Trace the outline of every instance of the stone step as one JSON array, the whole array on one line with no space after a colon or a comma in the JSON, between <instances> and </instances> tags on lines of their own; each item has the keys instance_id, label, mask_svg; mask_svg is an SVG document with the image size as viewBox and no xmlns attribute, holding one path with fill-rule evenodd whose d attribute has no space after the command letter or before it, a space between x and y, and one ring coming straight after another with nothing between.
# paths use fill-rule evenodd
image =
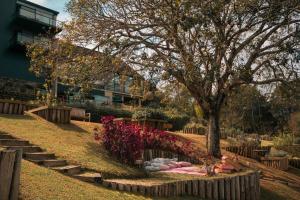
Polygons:
<instances>
[{"instance_id":1,"label":"stone step","mask_svg":"<svg viewBox=\"0 0 300 200\"><path fill-rule=\"evenodd\" d=\"M59 167L55 167L51 168L62 173L69 174L67 175L72 175L79 174L81 172L81 168L80 166L70 165L66 165L68 166Z\"/></svg>"},{"instance_id":2,"label":"stone step","mask_svg":"<svg viewBox=\"0 0 300 200\"><path fill-rule=\"evenodd\" d=\"M39 152L35 153L26 153L24 154L24 158L30 160L44 160L55 159L55 155L52 153L42 152Z\"/></svg>"},{"instance_id":3,"label":"stone step","mask_svg":"<svg viewBox=\"0 0 300 200\"><path fill-rule=\"evenodd\" d=\"M6 149L11 150L15 150L22 149L23 151L23 153L35 153L44 151L39 147L37 146L5 146Z\"/></svg>"},{"instance_id":4,"label":"stone step","mask_svg":"<svg viewBox=\"0 0 300 200\"><path fill-rule=\"evenodd\" d=\"M8 134L0 134L0 139L16 139L16 138Z\"/></svg>"},{"instance_id":5,"label":"stone step","mask_svg":"<svg viewBox=\"0 0 300 200\"><path fill-rule=\"evenodd\" d=\"M16 139L0 139L0 146L33 146L31 145L30 145L29 141L22 140Z\"/></svg>"},{"instance_id":6,"label":"stone step","mask_svg":"<svg viewBox=\"0 0 300 200\"><path fill-rule=\"evenodd\" d=\"M74 177L80 180L85 182L96 183L101 183L102 179L102 177L100 173L86 172L85 173L74 175Z\"/></svg>"}]
</instances>

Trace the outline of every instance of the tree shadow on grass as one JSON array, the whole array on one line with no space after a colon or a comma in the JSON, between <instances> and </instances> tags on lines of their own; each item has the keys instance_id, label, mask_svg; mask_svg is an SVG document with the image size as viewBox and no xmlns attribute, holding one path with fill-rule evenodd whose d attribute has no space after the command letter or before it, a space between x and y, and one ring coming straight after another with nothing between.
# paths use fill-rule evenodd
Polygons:
<instances>
[{"instance_id":1,"label":"tree shadow on grass","mask_svg":"<svg viewBox=\"0 0 300 200\"><path fill-rule=\"evenodd\" d=\"M264 200L286 200L288 199L284 196L278 194L271 190L261 187L261 199Z\"/></svg>"},{"instance_id":2,"label":"tree shadow on grass","mask_svg":"<svg viewBox=\"0 0 300 200\"><path fill-rule=\"evenodd\" d=\"M54 125L58 128L63 130L66 131L71 131L81 133L88 133L87 131L77 125L73 123L67 124L59 124L51 123Z\"/></svg>"}]
</instances>

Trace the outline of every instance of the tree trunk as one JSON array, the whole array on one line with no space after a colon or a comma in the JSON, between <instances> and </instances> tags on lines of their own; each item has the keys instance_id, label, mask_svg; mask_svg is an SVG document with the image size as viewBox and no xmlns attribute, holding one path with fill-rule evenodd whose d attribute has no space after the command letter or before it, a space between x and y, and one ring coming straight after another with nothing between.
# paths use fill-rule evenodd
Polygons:
<instances>
[{"instance_id":1,"label":"tree trunk","mask_svg":"<svg viewBox=\"0 0 300 200\"><path fill-rule=\"evenodd\" d=\"M220 133L219 120L220 116L219 112L211 112L209 116L208 123L207 142L207 148L208 154L209 154L215 157L219 158L221 157L220 144Z\"/></svg>"}]
</instances>

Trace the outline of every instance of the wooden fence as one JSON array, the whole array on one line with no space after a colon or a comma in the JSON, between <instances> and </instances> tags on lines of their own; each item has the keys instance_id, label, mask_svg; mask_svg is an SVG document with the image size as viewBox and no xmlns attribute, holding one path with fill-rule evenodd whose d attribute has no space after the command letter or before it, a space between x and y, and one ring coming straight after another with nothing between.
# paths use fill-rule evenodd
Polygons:
<instances>
[{"instance_id":1,"label":"wooden fence","mask_svg":"<svg viewBox=\"0 0 300 200\"><path fill-rule=\"evenodd\" d=\"M44 106L31 110L30 110L25 113L33 117L37 117L37 116L46 120L50 122L63 124L67 124L70 123L71 119L71 114L70 116L71 108L65 107L55 107Z\"/></svg>"},{"instance_id":2,"label":"wooden fence","mask_svg":"<svg viewBox=\"0 0 300 200\"><path fill-rule=\"evenodd\" d=\"M225 147L225 150L239 155L242 156L250 158L259 160L260 158L264 156L270 151L271 147L272 146L266 146L262 147L258 146L228 146L230 147Z\"/></svg>"},{"instance_id":3,"label":"wooden fence","mask_svg":"<svg viewBox=\"0 0 300 200\"><path fill-rule=\"evenodd\" d=\"M296 168L300 169L300 159L289 159L289 165Z\"/></svg>"},{"instance_id":4,"label":"wooden fence","mask_svg":"<svg viewBox=\"0 0 300 200\"><path fill-rule=\"evenodd\" d=\"M190 162L194 164L201 164L202 162L200 160L186 156L175 153L168 151L153 149L145 149L143 153L143 160L145 161L149 161L155 158L178 158L178 161L183 161Z\"/></svg>"},{"instance_id":5,"label":"wooden fence","mask_svg":"<svg viewBox=\"0 0 300 200\"><path fill-rule=\"evenodd\" d=\"M103 180L103 186L117 190L131 192L153 197L168 197L189 196L193 196L198 197L202 199L215 200L222 199L230 200L234 199L247 200L260 200L260 185L259 181L260 175L258 172L246 172L242 175L232 175L224 177L206 178L201 178L193 180L179 181L161 184L157 183L143 185L136 182L132 182L117 180Z\"/></svg>"},{"instance_id":6,"label":"wooden fence","mask_svg":"<svg viewBox=\"0 0 300 200\"><path fill-rule=\"evenodd\" d=\"M3 200L17 200L18 198L19 192L20 176L21 168L22 150L10 151L6 150L4 151L0 151L0 199Z\"/></svg>"},{"instance_id":7,"label":"wooden fence","mask_svg":"<svg viewBox=\"0 0 300 200\"><path fill-rule=\"evenodd\" d=\"M206 131L204 128L185 128L181 131L183 132L181 133L190 134L205 135Z\"/></svg>"},{"instance_id":8,"label":"wooden fence","mask_svg":"<svg viewBox=\"0 0 300 200\"><path fill-rule=\"evenodd\" d=\"M263 157L265 158L261 158L261 162L265 165L269 167L275 168L280 170L284 170L284 171L288 170L289 164L288 158L286 157Z\"/></svg>"},{"instance_id":9,"label":"wooden fence","mask_svg":"<svg viewBox=\"0 0 300 200\"><path fill-rule=\"evenodd\" d=\"M34 105L30 105L24 102L20 101L8 100L4 100L0 99L0 114L8 114L19 115L23 115L25 111L32 109L37 107Z\"/></svg>"}]
</instances>

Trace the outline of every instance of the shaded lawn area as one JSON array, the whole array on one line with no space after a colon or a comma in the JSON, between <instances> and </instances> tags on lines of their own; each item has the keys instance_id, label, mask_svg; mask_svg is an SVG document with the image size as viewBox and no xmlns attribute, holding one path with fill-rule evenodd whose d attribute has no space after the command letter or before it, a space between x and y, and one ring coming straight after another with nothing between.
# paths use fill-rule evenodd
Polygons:
<instances>
[{"instance_id":1,"label":"shaded lawn area","mask_svg":"<svg viewBox=\"0 0 300 200\"><path fill-rule=\"evenodd\" d=\"M262 180L260 181L261 187L261 200L299 200L300 195L300 191L295 190L283 184L277 182L264 180Z\"/></svg>"},{"instance_id":2,"label":"shaded lawn area","mask_svg":"<svg viewBox=\"0 0 300 200\"><path fill-rule=\"evenodd\" d=\"M103 148L97 143L95 142L92 132L87 132L94 128L95 124L79 123L75 122L70 125L58 125L36 120L30 117L26 116L4 115L0 115L0 130L5 131L15 136L29 141L34 144L46 149L49 152L53 152L59 157L68 160L72 164L79 164L90 169L102 172L103 177L140 177L145 175L136 169L122 164L111 158Z\"/></svg>"}]
</instances>

